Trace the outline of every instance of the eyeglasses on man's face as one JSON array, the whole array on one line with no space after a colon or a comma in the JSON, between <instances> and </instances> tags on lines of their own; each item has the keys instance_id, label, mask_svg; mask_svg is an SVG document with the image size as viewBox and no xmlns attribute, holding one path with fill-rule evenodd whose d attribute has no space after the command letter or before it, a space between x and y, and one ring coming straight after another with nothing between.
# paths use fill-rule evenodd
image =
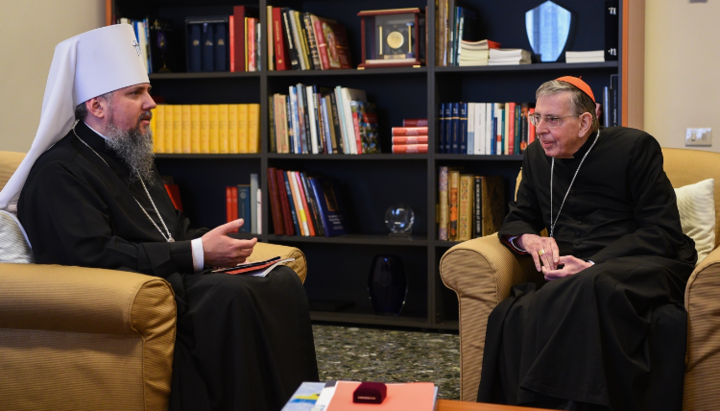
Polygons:
<instances>
[{"instance_id":1,"label":"eyeglasses on man's face","mask_svg":"<svg viewBox=\"0 0 720 411\"><path fill-rule=\"evenodd\" d=\"M577 117L581 114L576 114L572 115L559 117L555 116L544 116L537 114L529 114L528 118L531 124L536 127L542 122L543 120L548 128L555 128L561 126L563 123L563 119L571 117Z\"/></svg>"}]
</instances>

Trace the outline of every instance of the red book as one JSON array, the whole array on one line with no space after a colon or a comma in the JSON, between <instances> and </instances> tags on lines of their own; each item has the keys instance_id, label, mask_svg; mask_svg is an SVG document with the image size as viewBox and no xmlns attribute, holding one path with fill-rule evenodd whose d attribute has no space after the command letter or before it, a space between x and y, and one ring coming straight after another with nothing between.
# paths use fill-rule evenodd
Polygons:
<instances>
[{"instance_id":1,"label":"red book","mask_svg":"<svg viewBox=\"0 0 720 411\"><path fill-rule=\"evenodd\" d=\"M425 119L403 119L403 126L406 127L427 127L428 125L428 121L425 117Z\"/></svg>"},{"instance_id":2,"label":"red book","mask_svg":"<svg viewBox=\"0 0 720 411\"><path fill-rule=\"evenodd\" d=\"M247 62L247 70L245 71L252 72L257 71L257 56L256 27L258 19L250 17L251 18L246 18L246 24L247 36L246 40Z\"/></svg>"},{"instance_id":3,"label":"red book","mask_svg":"<svg viewBox=\"0 0 720 411\"><path fill-rule=\"evenodd\" d=\"M535 127L529 120L528 122L528 144L532 143L535 139L536 129L535 131ZM534 114L535 110L534 108L529 108L528 111L528 115L530 115Z\"/></svg>"},{"instance_id":4,"label":"red book","mask_svg":"<svg viewBox=\"0 0 720 411\"><path fill-rule=\"evenodd\" d=\"M275 171L276 175L276 179L281 208L285 231L285 235L295 235L294 226L287 196L287 192L284 186L284 174L283 170L277 169Z\"/></svg>"},{"instance_id":5,"label":"red book","mask_svg":"<svg viewBox=\"0 0 720 411\"><path fill-rule=\"evenodd\" d=\"M170 198L175 208L180 211L183 211L182 205L180 197L179 186L176 184L165 184L166 191L167 191Z\"/></svg>"},{"instance_id":6,"label":"red book","mask_svg":"<svg viewBox=\"0 0 720 411\"><path fill-rule=\"evenodd\" d=\"M246 6L233 6L233 26L231 29L234 35L233 46L231 50L234 60L235 71L240 72L245 71L246 63L245 57L246 51L245 24L245 18L251 16L257 16L257 11Z\"/></svg>"},{"instance_id":7,"label":"red book","mask_svg":"<svg viewBox=\"0 0 720 411\"><path fill-rule=\"evenodd\" d=\"M313 32L315 36L322 70L327 70L331 68L327 52L327 44L323 30L323 26L321 21L316 15L311 15L311 20L313 27Z\"/></svg>"},{"instance_id":8,"label":"red book","mask_svg":"<svg viewBox=\"0 0 720 411\"><path fill-rule=\"evenodd\" d=\"M505 136L508 150L506 154L510 155L515 154L515 115L515 111L516 103L510 102L505 105L506 110L505 115L506 120L508 124L506 128L507 132Z\"/></svg>"},{"instance_id":9,"label":"red book","mask_svg":"<svg viewBox=\"0 0 720 411\"><path fill-rule=\"evenodd\" d=\"M229 66L231 72L235 72L235 54L233 51L235 47L235 39L234 20L234 16L230 14L228 24L229 30L228 28L229 46Z\"/></svg>"},{"instance_id":10,"label":"red book","mask_svg":"<svg viewBox=\"0 0 720 411\"><path fill-rule=\"evenodd\" d=\"M273 167L269 167L267 173L268 177L268 182L270 193L270 199L271 213L274 230L275 235L281 235L285 234L283 219L282 215L281 204L277 184L277 180L276 169Z\"/></svg>"},{"instance_id":11,"label":"red book","mask_svg":"<svg viewBox=\"0 0 720 411\"><path fill-rule=\"evenodd\" d=\"M392 127L392 136L428 136L428 127L426 126L424 127Z\"/></svg>"},{"instance_id":12,"label":"red book","mask_svg":"<svg viewBox=\"0 0 720 411\"><path fill-rule=\"evenodd\" d=\"M428 153L428 144L404 144L402 145L392 145L392 153Z\"/></svg>"},{"instance_id":13,"label":"red book","mask_svg":"<svg viewBox=\"0 0 720 411\"><path fill-rule=\"evenodd\" d=\"M394 136L392 139L392 144L395 145L422 144L428 144L428 136L426 135L424 136Z\"/></svg>"},{"instance_id":14,"label":"red book","mask_svg":"<svg viewBox=\"0 0 720 411\"><path fill-rule=\"evenodd\" d=\"M291 172L292 176L295 180L298 188L300 201L302 202L302 206L304 209L305 214L310 236L316 236L316 232L315 230L313 221L311 217L311 211L307 200L308 198L304 190L303 185L298 172Z\"/></svg>"},{"instance_id":15,"label":"red book","mask_svg":"<svg viewBox=\"0 0 720 411\"><path fill-rule=\"evenodd\" d=\"M273 38L275 45L275 67L277 71L289 70L289 65L286 60L287 56L287 49L285 43L285 37L283 33L282 22L281 8L277 7L273 7L272 12L272 20L274 33L273 34Z\"/></svg>"},{"instance_id":16,"label":"red book","mask_svg":"<svg viewBox=\"0 0 720 411\"><path fill-rule=\"evenodd\" d=\"M238 217L237 210L237 187L232 186L228 186L226 189L226 218L227 222L235 221ZM237 233L237 230L232 231Z\"/></svg>"}]
</instances>

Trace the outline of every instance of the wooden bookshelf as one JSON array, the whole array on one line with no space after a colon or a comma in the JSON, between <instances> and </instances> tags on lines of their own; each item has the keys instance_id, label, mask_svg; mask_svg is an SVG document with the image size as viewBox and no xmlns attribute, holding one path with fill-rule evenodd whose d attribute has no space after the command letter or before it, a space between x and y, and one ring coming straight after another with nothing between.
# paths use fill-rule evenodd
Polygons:
<instances>
[{"instance_id":1,"label":"wooden bookshelf","mask_svg":"<svg viewBox=\"0 0 720 411\"><path fill-rule=\"evenodd\" d=\"M620 61L581 64L543 63L519 66L467 67L435 67L434 52L429 53L427 65L419 68L384 68L356 70L191 73L183 72L150 74L154 93L164 96L167 104L224 104L257 103L261 104L261 152L257 154L159 154L156 161L162 174L172 175L180 186L184 209L196 225L215 226L225 222L225 185L248 183L250 173L260 173L263 202L261 241L290 245L300 248L308 258L308 276L305 287L310 300L341 300L353 302L352 307L336 312L311 312L315 321L444 330L458 329L458 305L456 296L442 285L438 271L439 259L455 242L437 240L435 210L439 166L462 167L470 173L505 176L507 198L502 201L509 202L523 156L477 156L437 153L438 126L437 107L443 101L534 101L535 90L542 82L565 75L582 76L600 96L611 74L620 74L622 124L627 124L627 62L628 0L620 1ZM352 87L367 91L368 99L376 104L383 151L390 152L390 127L401 125L402 118L429 118L429 154L318 155L269 153L268 97L297 83ZM271 235L271 216L265 171L269 167L312 172L337 179L347 211L348 235L328 238ZM347 0L260 0L241 3L258 7L261 22L265 21L266 5L290 7L337 20L347 28L353 65L360 63L360 10L427 6L428 51L435 50L435 2L431 0L366 0L362 2ZM535 0L500 2L489 0L466 0L463 4L477 11L481 37L501 42L503 47L531 49L524 29L524 12L542 3ZM374 255L391 253L402 257L410 288L402 315L395 317L374 315L367 291L367 278ZM113 15L140 19L148 15L173 20L177 31L183 32L185 16L232 14L233 0L106 0L109 25ZM571 51L604 49L603 0L561 3L578 19L570 34ZM412 239L404 240L389 237L383 220L385 209L395 202L409 203L416 213ZM176 46L184 52L184 43Z\"/></svg>"}]
</instances>

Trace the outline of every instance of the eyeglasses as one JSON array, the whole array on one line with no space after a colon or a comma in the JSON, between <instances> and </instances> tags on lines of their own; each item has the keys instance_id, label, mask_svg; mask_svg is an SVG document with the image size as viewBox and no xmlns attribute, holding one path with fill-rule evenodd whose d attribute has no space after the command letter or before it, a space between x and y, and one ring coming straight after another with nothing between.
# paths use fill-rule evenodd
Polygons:
<instances>
[{"instance_id":1,"label":"eyeglasses","mask_svg":"<svg viewBox=\"0 0 720 411\"><path fill-rule=\"evenodd\" d=\"M563 119L571 117L577 117L581 114L577 114L566 116L561 117L551 116L542 116L538 114L529 114L528 118L531 124L536 127L540 124L541 120L545 122L546 126L549 128L555 128L561 126L563 123Z\"/></svg>"}]
</instances>

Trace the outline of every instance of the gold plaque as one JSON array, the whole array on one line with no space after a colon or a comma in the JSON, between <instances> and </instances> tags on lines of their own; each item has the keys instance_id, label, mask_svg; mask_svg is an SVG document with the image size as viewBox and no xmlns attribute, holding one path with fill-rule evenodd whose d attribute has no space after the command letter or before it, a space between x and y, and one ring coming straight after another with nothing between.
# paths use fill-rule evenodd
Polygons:
<instances>
[{"instance_id":1,"label":"gold plaque","mask_svg":"<svg viewBox=\"0 0 720 411\"><path fill-rule=\"evenodd\" d=\"M405 41L404 40L404 36L398 31L394 31L389 34L388 35L386 40L389 47L393 49L398 49L402 46Z\"/></svg>"}]
</instances>

